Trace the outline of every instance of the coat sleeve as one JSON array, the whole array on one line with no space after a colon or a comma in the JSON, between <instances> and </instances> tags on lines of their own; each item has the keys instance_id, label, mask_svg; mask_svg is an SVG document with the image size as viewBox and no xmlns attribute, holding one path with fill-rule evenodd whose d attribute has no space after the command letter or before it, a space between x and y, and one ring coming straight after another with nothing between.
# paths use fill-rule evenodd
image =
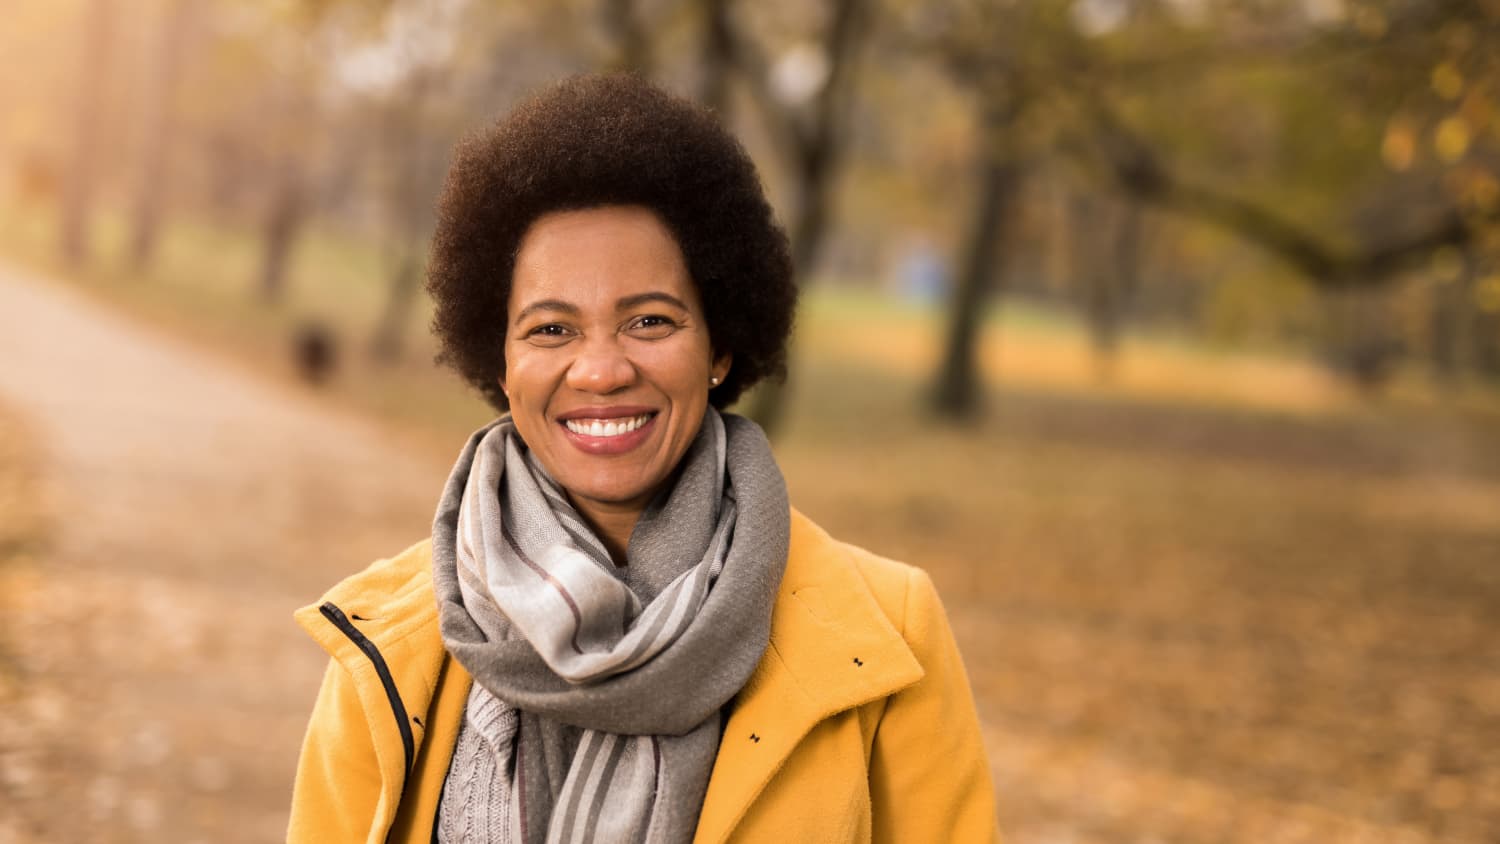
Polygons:
<instances>
[{"instance_id":1,"label":"coat sleeve","mask_svg":"<svg viewBox=\"0 0 1500 844\"><path fill-rule=\"evenodd\" d=\"M382 784L374 745L355 686L346 669L331 659L318 695L302 747L294 783L287 842L362 842L370 840Z\"/></svg>"},{"instance_id":2,"label":"coat sleeve","mask_svg":"<svg viewBox=\"0 0 1500 844\"><path fill-rule=\"evenodd\" d=\"M926 674L920 681L890 697L875 733L870 763L873 841L878 842L944 841L958 844L999 841L993 789L973 698L957 646L934 587L926 573L914 568L908 576L903 635Z\"/></svg>"}]
</instances>

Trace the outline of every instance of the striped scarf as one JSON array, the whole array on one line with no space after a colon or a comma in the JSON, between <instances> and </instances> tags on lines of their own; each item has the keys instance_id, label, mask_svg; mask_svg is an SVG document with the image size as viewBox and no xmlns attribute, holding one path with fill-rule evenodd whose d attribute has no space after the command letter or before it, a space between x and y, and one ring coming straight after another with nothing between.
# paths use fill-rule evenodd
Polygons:
<instances>
[{"instance_id":1,"label":"striped scarf","mask_svg":"<svg viewBox=\"0 0 1500 844\"><path fill-rule=\"evenodd\" d=\"M444 790L436 831L440 842L688 842L693 836L719 741L724 708L747 680L767 646L771 606L784 568L789 538L789 510L784 483L762 432L752 422L709 409L673 483L642 512L628 545L626 566L617 568L600 542L523 443L506 417L473 434L448 480L433 528L434 579L445 646L475 679Z\"/></svg>"}]
</instances>

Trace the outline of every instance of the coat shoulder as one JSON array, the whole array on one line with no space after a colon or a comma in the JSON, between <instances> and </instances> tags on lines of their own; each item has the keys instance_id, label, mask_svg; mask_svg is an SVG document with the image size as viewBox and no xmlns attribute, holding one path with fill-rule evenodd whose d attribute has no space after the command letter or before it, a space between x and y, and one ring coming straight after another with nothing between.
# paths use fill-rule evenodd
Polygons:
<instances>
[{"instance_id":1,"label":"coat shoulder","mask_svg":"<svg viewBox=\"0 0 1500 844\"><path fill-rule=\"evenodd\" d=\"M888 622L898 631L903 631L909 597L914 589L929 591L933 589L930 579L921 568L880 555L857 545L836 539L799 512L793 511L793 538L794 546L800 543L810 547L821 547L829 553L816 555L824 559L835 558L852 571L868 590Z\"/></svg>"},{"instance_id":2,"label":"coat shoulder","mask_svg":"<svg viewBox=\"0 0 1500 844\"><path fill-rule=\"evenodd\" d=\"M399 601L413 592L432 593L432 545L430 537L414 543L393 556L376 560L365 569L345 579L331 588L325 597L333 599L364 595L379 595L390 601Z\"/></svg>"},{"instance_id":3,"label":"coat shoulder","mask_svg":"<svg viewBox=\"0 0 1500 844\"><path fill-rule=\"evenodd\" d=\"M380 619L387 636L395 636L436 620L436 604L433 590L431 541L429 537L415 543L393 556L376 560L363 570L346 578L333 586L316 602L298 610L295 615L300 624L317 638L327 628L320 620L322 606L332 604L346 615L357 615L369 619Z\"/></svg>"},{"instance_id":4,"label":"coat shoulder","mask_svg":"<svg viewBox=\"0 0 1500 844\"><path fill-rule=\"evenodd\" d=\"M843 543L857 571L868 587L886 617L898 631L904 632L904 619L910 594L913 588L932 588L925 572L916 566L881 556L858 546Z\"/></svg>"}]
</instances>

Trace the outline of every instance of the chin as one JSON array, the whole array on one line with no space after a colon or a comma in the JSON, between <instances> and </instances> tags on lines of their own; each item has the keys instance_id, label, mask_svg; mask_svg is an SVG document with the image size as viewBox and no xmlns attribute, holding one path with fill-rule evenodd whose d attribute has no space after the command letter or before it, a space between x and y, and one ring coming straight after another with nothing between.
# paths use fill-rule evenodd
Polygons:
<instances>
[{"instance_id":1,"label":"chin","mask_svg":"<svg viewBox=\"0 0 1500 844\"><path fill-rule=\"evenodd\" d=\"M653 492L655 486L636 477L630 479L610 477L608 473L603 473L602 477L598 475L584 479L577 483L561 482L564 488L570 496L585 498L592 501L609 504L627 504L638 503Z\"/></svg>"}]
</instances>

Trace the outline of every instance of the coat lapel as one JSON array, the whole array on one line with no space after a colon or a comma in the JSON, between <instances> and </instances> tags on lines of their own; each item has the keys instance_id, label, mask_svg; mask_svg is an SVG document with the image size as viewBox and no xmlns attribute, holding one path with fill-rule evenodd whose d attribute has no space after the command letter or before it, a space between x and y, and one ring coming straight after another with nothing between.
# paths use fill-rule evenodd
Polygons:
<instances>
[{"instance_id":1,"label":"coat lapel","mask_svg":"<svg viewBox=\"0 0 1500 844\"><path fill-rule=\"evenodd\" d=\"M794 509L787 567L773 610L770 645L735 704L720 745L695 841L723 842L768 782L814 725L825 718L891 694L920 680L923 670L875 600L846 549Z\"/></svg>"}]
</instances>

